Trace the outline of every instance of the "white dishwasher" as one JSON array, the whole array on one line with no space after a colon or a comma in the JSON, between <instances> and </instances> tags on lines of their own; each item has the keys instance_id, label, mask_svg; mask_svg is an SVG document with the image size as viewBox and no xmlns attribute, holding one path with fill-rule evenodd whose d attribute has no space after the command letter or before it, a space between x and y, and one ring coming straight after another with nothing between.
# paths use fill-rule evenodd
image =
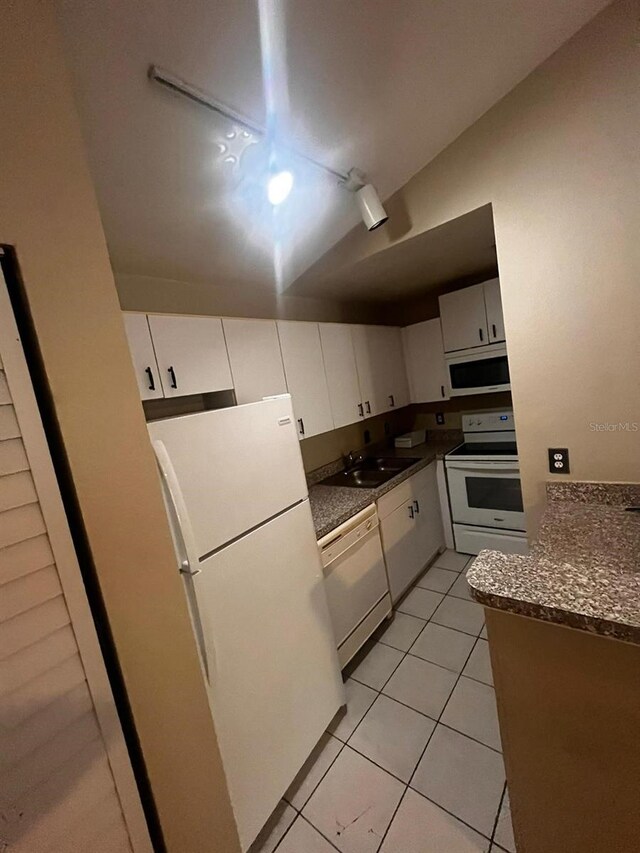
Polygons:
<instances>
[{"instance_id":1,"label":"white dishwasher","mask_svg":"<svg viewBox=\"0 0 640 853\"><path fill-rule=\"evenodd\" d=\"M337 644L340 664L343 669L389 613L392 607L380 537L378 516L375 503L366 508L318 541L324 573L326 592Z\"/></svg>"}]
</instances>

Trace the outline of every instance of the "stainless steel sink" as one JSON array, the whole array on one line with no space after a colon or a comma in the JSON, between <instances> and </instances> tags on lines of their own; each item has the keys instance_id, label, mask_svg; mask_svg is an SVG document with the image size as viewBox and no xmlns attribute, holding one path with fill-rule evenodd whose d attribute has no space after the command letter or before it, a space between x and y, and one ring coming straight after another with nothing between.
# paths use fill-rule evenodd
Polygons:
<instances>
[{"instance_id":1,"label":"stainless steel sink","mask_svg":"<svg viewBox=\"0 0 640 853\"><path fill-rule=\"evenodd\" d=\"M361 488L376 488L385 483L420 460L417 458L373 457L367 457L348 470L342 471L328 477L320 482L325 485Z\"/></svg>"},{"instance_id":2,"label":"stainless steel sink","mask_svg":"<svg viewBox=\"0 0 640 853\"><path fill-rule=\"evenodd\" d=\"M384 472L391 472L398 473L405 470L420 460L419 458L383 457L367 457L357 464L355 468L360 468L364 470L372 470Z\"/></svg>"}]
</instances>

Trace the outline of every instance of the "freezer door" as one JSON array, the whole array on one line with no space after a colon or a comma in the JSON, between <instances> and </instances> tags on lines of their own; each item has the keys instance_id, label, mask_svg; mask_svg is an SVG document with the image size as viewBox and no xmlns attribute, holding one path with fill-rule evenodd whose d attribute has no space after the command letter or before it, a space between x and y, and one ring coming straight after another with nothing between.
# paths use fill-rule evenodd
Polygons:
<instances>
[{"instance_id":1,"label":"freezer door","mask_svg":"<svg viewBox=\"0 0 640 853\"><path fill-rule=\"evenodd\" d=\"M210 699L242 847L246 850L279 801L340 706L345 701L308 501L303 502L201 562L201 572L186 581L193 584L206 651Z\"/></svg>"},{"instance_id":2,"label":"freezer door","mask_svg":"<svg viewBox=\"0 0 640 853\"><path fill-rule=\"evenodd\" d=\"M290 397L286 395L256 403L173 418L148 424L152 442L161 442L169 458L182 495L199 557L203 557L306 497L307 489Z\"/></svg>"}]
</instances>

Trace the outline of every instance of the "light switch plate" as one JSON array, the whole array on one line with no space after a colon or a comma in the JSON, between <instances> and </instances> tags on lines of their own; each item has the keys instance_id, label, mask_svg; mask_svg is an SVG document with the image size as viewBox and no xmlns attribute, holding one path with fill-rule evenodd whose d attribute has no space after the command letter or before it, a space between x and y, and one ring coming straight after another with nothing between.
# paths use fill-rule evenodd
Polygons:
<instances>
[{"instance_id":1,"label":"light switch plate","mask_svg":"<svg viewBox=\"0 0 640 853\"><path fill-rule=\"evenodd\" d=\"M568 448L548 448L549 468L551 474L566 474L570 473L569 458L569 453Z\"/></svg>"}]
</instances>

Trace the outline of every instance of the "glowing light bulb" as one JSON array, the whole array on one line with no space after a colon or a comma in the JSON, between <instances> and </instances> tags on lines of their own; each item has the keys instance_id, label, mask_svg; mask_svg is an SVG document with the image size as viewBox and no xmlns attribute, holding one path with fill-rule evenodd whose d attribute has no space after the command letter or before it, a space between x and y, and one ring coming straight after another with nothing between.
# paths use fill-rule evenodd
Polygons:
<instances>
[{"instance_id":1,"label":"glowing light bulb","mask_svg":"<svg viewBox=\"0 0 640 853\"><path fill-rule=\"evenodd\" d=\"M267 186L267 195L270 203L275 206L281 204L289 195L293 186L294 180L293 174L289 171L285 170L272 174L269 178Z\"/></svg>"}]
</instances>

